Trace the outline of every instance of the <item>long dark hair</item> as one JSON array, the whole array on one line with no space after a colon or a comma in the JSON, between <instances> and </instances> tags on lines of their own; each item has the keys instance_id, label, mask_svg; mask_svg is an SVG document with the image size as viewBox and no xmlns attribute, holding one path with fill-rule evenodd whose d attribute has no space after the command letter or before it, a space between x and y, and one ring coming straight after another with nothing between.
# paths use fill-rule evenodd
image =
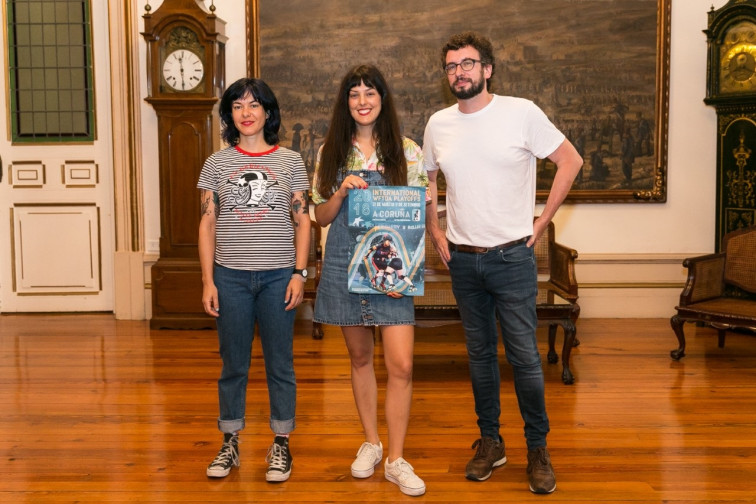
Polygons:
<instances>
[{"instance_id":1,"label":"long dark hair","mask_svg":"<svg viewBox=\"0 0 756 504\"><path fill-rule=\"evenodd\" d=\"M390 185L407 185L407 163L404 153L402 137L400 131L399 122L392 95L384 77L378 69L371 65L360 65L350 70L343 78L335 102L330 126L324 141L321 155L317 189L321 196L328 198L333 194L338 173L345 168L352 152L353 140L356 130L356 124L349 111L349 93L352 88L363 84L376 90L381 95L381 110L373 129L373 135L376 141L378 159L384 168L384 175Z\"/></svg>"},{"instance_id":2,"label":"long dark hair","mask_svg":"<svg viewBox=\"0 0 756 504\"><path fill-rule=\"evenodd\" d=\"M232 110L233 103L249 94L260 104L266 112L267 117L263 129L264 138L267 144L276 145L279 141L278 133L280 128L281 118L279 106L275 95L268 85L262 80L253 78L241 78L229 86L223 94L219 107L219 113L222 130L221 134L223 139L228 145L233 146L239 142L240 134L233 121Z\"/></svg>"}]
</instances>

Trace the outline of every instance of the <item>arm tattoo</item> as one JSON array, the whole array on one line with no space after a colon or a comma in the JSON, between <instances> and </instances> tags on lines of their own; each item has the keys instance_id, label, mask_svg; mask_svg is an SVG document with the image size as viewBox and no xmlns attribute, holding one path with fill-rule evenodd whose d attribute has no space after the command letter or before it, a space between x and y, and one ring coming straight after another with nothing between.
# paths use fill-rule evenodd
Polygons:
<instances>
[{"instance_id":1,"label":"arm tattoo","mask_svg":"<svg viewBox=\"0 0 756 504\"><path fill-rule=\"evenodd\" d=\"M206 214L208 209L209 203L209 198L207 198L207 192L206 190L202 190L201 196L201 200L200 217Z\"/></svg>"},{"instance_id":2,"label":"arm tattoo","mask_svg":"<svg viewBox=\"0 0 756 504\"><path fill-rule=\"evenodd\" d=\"M219 210L217 193L208 191L206 190L202 190L201 197L201 211L200 216L208 214L210 210L210 204L212 200L215 216L217 218L219 214Z\"/></svg>"},{"instance_id":3,"label":"arm tattoo","mask_svg":"<svg viewBox=\"0 0 756 504\"><path fill-rule=\"evenodd\" d=\"M299 213L305 213L309 214L309 207L307 194L305 191L295 192L292 198L292 211L295 215Z\"/></svg>"}]
</instances>

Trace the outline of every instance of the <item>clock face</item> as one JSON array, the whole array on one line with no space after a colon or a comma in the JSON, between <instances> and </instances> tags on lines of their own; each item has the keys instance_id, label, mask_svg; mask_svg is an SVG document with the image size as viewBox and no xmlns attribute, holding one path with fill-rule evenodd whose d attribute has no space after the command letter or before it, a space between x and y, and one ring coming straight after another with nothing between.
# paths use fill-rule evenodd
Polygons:
<instances>
[{"instance_id":1,"label":"clock face","mask_svg":"<svg viewBox=\"0 0 756 504\"><path fill-rule=\"evenodd\" d=\"M750 92L756 91L756 24L745 22L737 25L728 31L724 39L724 43L721 48L720 65L720 92L727 93Z\"/></svg>"},{"instance_id":2,"label":"clock face","mask_svg":"<svg viewBox=\"0 0 756 504\"><path fill-rule=\"evenodd\" d=\"M168 54L164 61L162 71L165 82L173 89L177 91L192 91L201 83L204 75L204 64L197 54L187 49L178 49Z\"/></svg>"}]
</instances>

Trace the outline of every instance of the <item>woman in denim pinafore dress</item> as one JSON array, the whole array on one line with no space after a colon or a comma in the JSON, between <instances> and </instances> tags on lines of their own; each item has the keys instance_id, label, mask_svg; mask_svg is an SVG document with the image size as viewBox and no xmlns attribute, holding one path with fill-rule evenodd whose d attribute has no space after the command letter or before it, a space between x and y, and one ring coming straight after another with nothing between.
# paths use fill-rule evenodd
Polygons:
<instances>
[{"instance_id":1,"label":"woman in denim pinafore dress","mask_svg":"<svg viewBox=\"0 0 756 504\"><path fill-rule=\"evenodd\" d=\"M325 246L325 257L314 310L313 321L341 327L351 362L352 389L366 439L357 452L350 471L355 478L368 478L383 459L383 446L378 435L376 378L373 366L374 348L374 326L380 326L387 374L385 413L388 426L388 447L384 470L385 478L398 485L402 492L409 495L423 495L426 486L403 456L404 441L409 421L412 387L414 332L414 306L412 298L390 292L386 294L358 294L348 292L347 270L350 260L350 236L347 219L347 196L350 189L358 190L377 185L403 185L428 186L427 176L422 172L422 152L415 142L401 137L392 97L383 77L375 67L362 65L352 69L342 81L328 134L318 154L313 187L316 221L323 226L330 225Z\"/></svg>"}]
</instances>

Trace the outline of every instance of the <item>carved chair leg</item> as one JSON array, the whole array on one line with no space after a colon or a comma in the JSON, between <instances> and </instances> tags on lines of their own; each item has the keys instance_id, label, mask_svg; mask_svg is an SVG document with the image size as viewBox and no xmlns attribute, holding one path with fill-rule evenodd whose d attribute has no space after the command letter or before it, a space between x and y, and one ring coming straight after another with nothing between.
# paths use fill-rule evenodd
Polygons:
<instances>
[{"instance_id":1,"label":"carved chair leg","mask_svg":"<svg viewBox=\"0 0 756 504\"><path fill-rule=\"evenodd\" d=\"M312 336L313 339L317 339L318 340L323 339L324 334L323 331L321 323L313 321Z\"/></svg>"},{"instance_id":2,"label":"carved chair leg","mask_svg":"<svg viewBox=\"0 0 756 504\"><path fill-rule=\"evenodd\" d=\"M555 350L555 342L556 338L557 324L550 324L548 327L548 339L549 347L547 355L547 360L550 364L554 364L558 362L558 355Z\"/></svg>"},{"instance_id":3,"label":"carved chair leg","mask_svg":"<svg viewBox=\"0 0 756 504\"><path fill-rule=\"evenodd\" d=\"M671 351L670 353L671 359L678 360L685 356L685 352L686 342L683 330L683 326L685 321L677 315L671 316L670 323L672 328L678 340L679 346L677 349Z\"/></svg>"},{"instance_id":4,"label":"carved chair leg","mask_svg":"<svg viewBox=\"0 0 756 504\"><path fill-rule=\"evenodd\" d=\"M725 342L725 336L726 332L725 329L718 329L718 347L720 348L724 348Z\"/></svg>"},{"instance_id":5,"label":"carved chair leg","mask_svg":"<svg viewBox=\"0 0 756 504\"><path fill-rule=\"evenodd\" d=\"M575 324L571 321L563 323L564 337L565 337L563 345L562 356L562 366L563 364L562 379L564 384L569 385L574 384L574 378L571 372L569 362L571 351L574 345L575 340L576 328Z\"/></svg>"},{"instance_id":6,"label":"carved chair leg","mask_svg":"<svg viewBox=\"0 0 756 504\"><path fill-rule=\"evenodd\" d=\"M573 324L576 324L580 313L580 306L576 304L573 304L572 313L570 318ZM580 342L579 340L575 335L574 340L572 346L573 348L579 346Z\"/></svg>"}]
</instances>

